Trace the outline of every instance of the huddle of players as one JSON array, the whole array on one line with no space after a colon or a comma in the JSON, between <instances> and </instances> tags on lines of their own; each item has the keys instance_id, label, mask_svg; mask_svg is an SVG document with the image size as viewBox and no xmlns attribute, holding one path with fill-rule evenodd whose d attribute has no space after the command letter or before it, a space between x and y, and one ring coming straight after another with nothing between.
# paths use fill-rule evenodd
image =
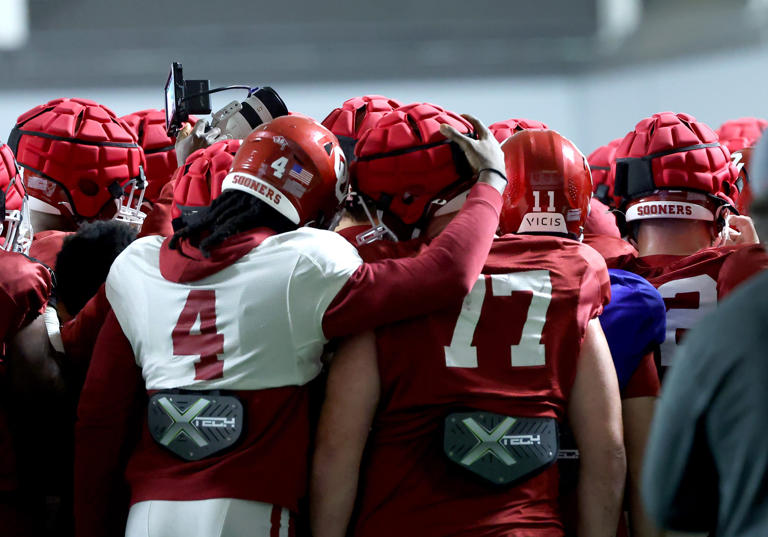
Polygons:
<instances>
[{"instance_id":1,"label":"huddle of players","mask_svg":"<svg viewBox=\"0 0 768 537\"><path fill-rule=\"evenodd\" d=\"M2 286L8 305L2 326L12 396L17 372L55 364L53 377L75 365L75 392L88 370L79 402L75 465L75 520L78 535L122 534L129 503L127 535L140 535L154 524L165 535L221 532L222 513L234 513L228 527L263 528L266 535L295 531L309 481L311 526L315 536L352 534L493 535L613 535L617 529L627 468L630 521L634 536L653 534L638 505L637 478L659 379L655 368L668 366L681 335L727 291L767 264L748 221L727 215L748 209L743 201L749 152L766 123L731 124L730 140L743 137L740 162L709 127L684 114L661 113L641 121L623 140L592 153L589 163L571 142L537 122L513 119L489 127L423 102L406 106L378 95L349 99L320 124L298 113L275 119L257 128L246 140L224 140L192 153L179 166L160 111L145 111L120 119L97 103L73 99L54 100L21 116L3 150L5 211L15 235L6 234ZM233 393L243 405L246 425L235 442L190 461L150 434L146 398L179 391ZM65 236L81 221L113 218L140 226L143 238L129 246L88 302L72 308L53 306L52 268ZM320 374L323 346L337 339L315 438L310 443L311 381ZM556 462L558 426L569 426L578 464L578 485L560 484L570 461ZM591 195L594 181L599 199L621 210L624 241L611 213ZM33 236L26 221L25 193L38 201ZM344 201L348 212L338 227L336 217ZM184 526L190 508L203 515ZM121 487L123 473L130 488L130 503Z\"/></svg>"}]
</instances>

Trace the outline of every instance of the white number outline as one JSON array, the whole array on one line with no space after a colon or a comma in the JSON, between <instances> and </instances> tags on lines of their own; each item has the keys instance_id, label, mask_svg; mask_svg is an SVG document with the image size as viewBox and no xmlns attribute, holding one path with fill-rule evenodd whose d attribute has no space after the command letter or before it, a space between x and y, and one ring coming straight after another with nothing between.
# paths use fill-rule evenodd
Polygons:
<instances>
[{"instance_id":1,"label":"white number outline","mask_svg":"<svg viewBox=\"0 0 768 537\"><path fill-rule=\"evenodd\" d=\"M510 362L512 367L521 367L542 366L546 364L545 345L540 343L552 294L551 276L548 270L532 270L512 273L489 275L491 282L491 291L493 296L512 296L513 292L526 291L533 293L519 343L510 347L511 358ZM481 275L463 302L461 312L455 326L450 345L444 347L446 367L478 368L477 349L471 344L479 322L486 291L486 275Z\"/></svg>"}]
</instances>

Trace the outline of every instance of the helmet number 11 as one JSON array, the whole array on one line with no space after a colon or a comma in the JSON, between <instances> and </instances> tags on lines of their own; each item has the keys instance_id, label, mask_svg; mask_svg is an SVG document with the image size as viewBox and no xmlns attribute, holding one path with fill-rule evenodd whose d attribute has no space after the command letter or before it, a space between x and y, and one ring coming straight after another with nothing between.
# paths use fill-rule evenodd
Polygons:
<instances>
[{"instance_id":1,"label":"helmet number 11","mask_svg":"<svg viewBox=\"0 0 768 537\"><path fill-rule=\"evenodd\" d=\"M478 368L477 348L472 344L486 295L486 278L490 278L492 296L511 296L516 292L533 293L519 343L510 346L510 362L512 367L545 366L545 348L541 341L547 313L552 296L552 288L549 270L532 270L506 274L481 275L463 302L461 311L454 330L450 346L444 347L446 367Z\"/></svg>"}]
</instances>

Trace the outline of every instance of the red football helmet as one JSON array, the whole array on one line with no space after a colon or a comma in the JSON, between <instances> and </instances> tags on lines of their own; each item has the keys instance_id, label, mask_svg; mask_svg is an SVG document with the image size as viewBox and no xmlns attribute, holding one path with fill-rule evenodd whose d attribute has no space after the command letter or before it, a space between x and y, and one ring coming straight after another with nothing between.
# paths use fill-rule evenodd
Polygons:
<instances>
[{"instance_id":1,"label":"red football helmet","mask_svg":"<svg viewBox=\"0 0 768 537\"><path fill-rule=\"evenodd\" d=\"M24 184L29 195L45 203L50 212L70 215L75 221L114 218L140 225L144 215L139 210L145 182L143 171L145 161L143 152L130 128L109 109L90 100L61 98L36 107L20 116L10 135L9 144L14 151L18 163L24 170ZM134 191L141 191L135 200Z\"/></svg>"},{"instance_id":2,"label":"red football helmet","mask_svg":"<svg viewBox=\"0 0 768 537\"><path fill-rule=\"evenodd\" d=\"M197 150L188 157L184 166L178 168L174 175L175 184L173 192L172 217L176 218L182 215L197 212L200 208L208 206L221 192L223 180L231 169L234 157L241 145L241 140L232 139L220 141L206 148Z\"/></svg>"},{"instance_id":3,"label":"red football helmet","mask_svg":"<svg viewBox=\"0 0 768 537\"><path fill-rule=\"evenodd\" d=\"M235 156L231 171L223 181L222 190L240 190L256 197L299 226L310 224L327 228L332 225L342 203L347 195L349 183L346 158L335 136L318 122L305 117L289 115L280 117L259 126L248 136Z\"/></svg>"},{"instance_id":4,"label":"red football helmet","mask_svg":"<svg viewBox=\"0 0 768 537\"><path fill-rule=\"evenodd\" d=\"M440 124L447 123L468 136L472 131L471 125L461 117L438 106L427 103L415 103L398 108L385 116L363 134L355 148L356 159L353 190L373 200L379 208L396 217L403 225L420 227L433 215L452 206L447 203L458 198L473 185L473 172L460 149L439 132Z\"/></svg>"},{"instance_id":5,"label":"red football helmet","mask_svg":"<svg viewBox=\"0 0 768 537\"><path fill-rule=\"evenodd\" d=\"M519 131L527 129L548 129L547 125L539 121L520 118L513 118L505 121L497 122L489 126L489 129L500 144Z\"/></svg>"},{"instance_id":6,"label":"red football helmet","mask_svg":"<svg viewBox=\"0 0 768 537\"><path fill-rule=\"evenodd\" d=\"M144 152L146 163L145 173L147 181L144 199L154 203L163 187L171 178L177 167L175 147L176 138L168 136L165 126L165 110L147 109L127 115L121 118L132 130ZM194 126L196 118L190 117L188 121Z\"/></svg>"},{"instance_id":7,"label":"red football helmet","mask_svg":"<svg viewBox=\"0 0 768 537\"><path fill-rule=\"evenodd\" d=\"M592 188L591 175L587 160L574 144L554 130L522 130L505 141L502 147L505 157L506 174L509 182L504 193L499 227L502 234L533 232L552 234L566 234L580 240L589 211Z\"/></svg>"},{"instance_id":8,"label":"red football helmet","mask_svg":"<svg viewBox=\"0 0 768 537\"><path fill-rule=\"evenodd\" d=\"M719 138L720 143L728 148L731 153L747 147L754 146L760 138L764 130L768 127L768 123L765 119L750 117L745 117L737 119L726 121L715 131Z\"/></svg>"},{"instance_id":9,"label":"red football helmet","mask_svg":"<svg viewBox=\"0 0 768 537\"><path fill-rule=\"evenodd\" d=\"M350 162L354 154L354 145L363 133L374 125L384 115L401 106L401 102L379 95L366 95L348 99L340 107L335 109L322 121L323 125L336 135Z\"/></svg>"},{"instance_id":10,"label":"red football helmet","mask_svg":"<svg viewBox=\"0 0 768 537\"><path fill-rule=\"evenodd\" d=\"M640 121L632 131L626 135L618 147L612 169L615 174L615 194L625 198L626 222L652 218L669 218L719 221L723 208L729 208L735 212L734 199L738 199L738 171L732 161L728 149L720 145L716 134L708 126L689 115L664 112Z\"/></svg>"},{"instance_id":11,"label":"red football helmet","mask_svg":"<svg viewBox=\"0 0 768 537\"><path fill-rule=\"evenodd\" d=\"M31 241L31 231L27 234L23 233L21 225L26 215L26 197L17 165L10 147L3 143L0 147L0 218L0 250L28 252Z\"/></svg>"},{"instance_id":12,"label":"red football helmet","mask_svg":"<svg viewBox=\"0 0 768 537\"><path fill-rule=\"evenodd\" d=\"M612 172L612 164L615 158L616 151L623 138L617 138L605 145L594 150L587 158L591 170L594 192L594 196L607 206L613 208L618 207L621 203L621 197L614 195L614 176Z\"/></svg>"}]
</instances>

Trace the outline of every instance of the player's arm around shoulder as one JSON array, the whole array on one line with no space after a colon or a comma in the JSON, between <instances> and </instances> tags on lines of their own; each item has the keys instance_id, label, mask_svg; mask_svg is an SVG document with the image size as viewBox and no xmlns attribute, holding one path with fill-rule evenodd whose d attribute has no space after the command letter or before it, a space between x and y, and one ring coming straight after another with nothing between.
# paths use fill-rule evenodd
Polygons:
<instances>
[{"instance_id":1,"label":"player's arm around shoulder","mask_svg":"<svg viewBox=\"0 0 768 537\"><path fill-rule=\"evenodd\" d=\"M379 398L379 376L377 362L375 335L371 331L345 339L331 362L325 397L319 421L312 464L310 487L310 519L314 537L345 537L357 492L360 463Z\"/></svg>"},{"instance_id":2,"label":"player's arm around shoulder","mask_svg":"<svg viewBox=\"0 0 768 537\"><path fill-rule=\"evenodd\" d=\"M623 439L620 395L616 375L608 346L598 320L594 317L588 324L579 357L576 376L570 398L568 411L569 419L580 454L580 464L578 489L579 535L600 536L610 536L615 533L622 503L626 469L626 459Z\"/></svg>"}]
</instances>

